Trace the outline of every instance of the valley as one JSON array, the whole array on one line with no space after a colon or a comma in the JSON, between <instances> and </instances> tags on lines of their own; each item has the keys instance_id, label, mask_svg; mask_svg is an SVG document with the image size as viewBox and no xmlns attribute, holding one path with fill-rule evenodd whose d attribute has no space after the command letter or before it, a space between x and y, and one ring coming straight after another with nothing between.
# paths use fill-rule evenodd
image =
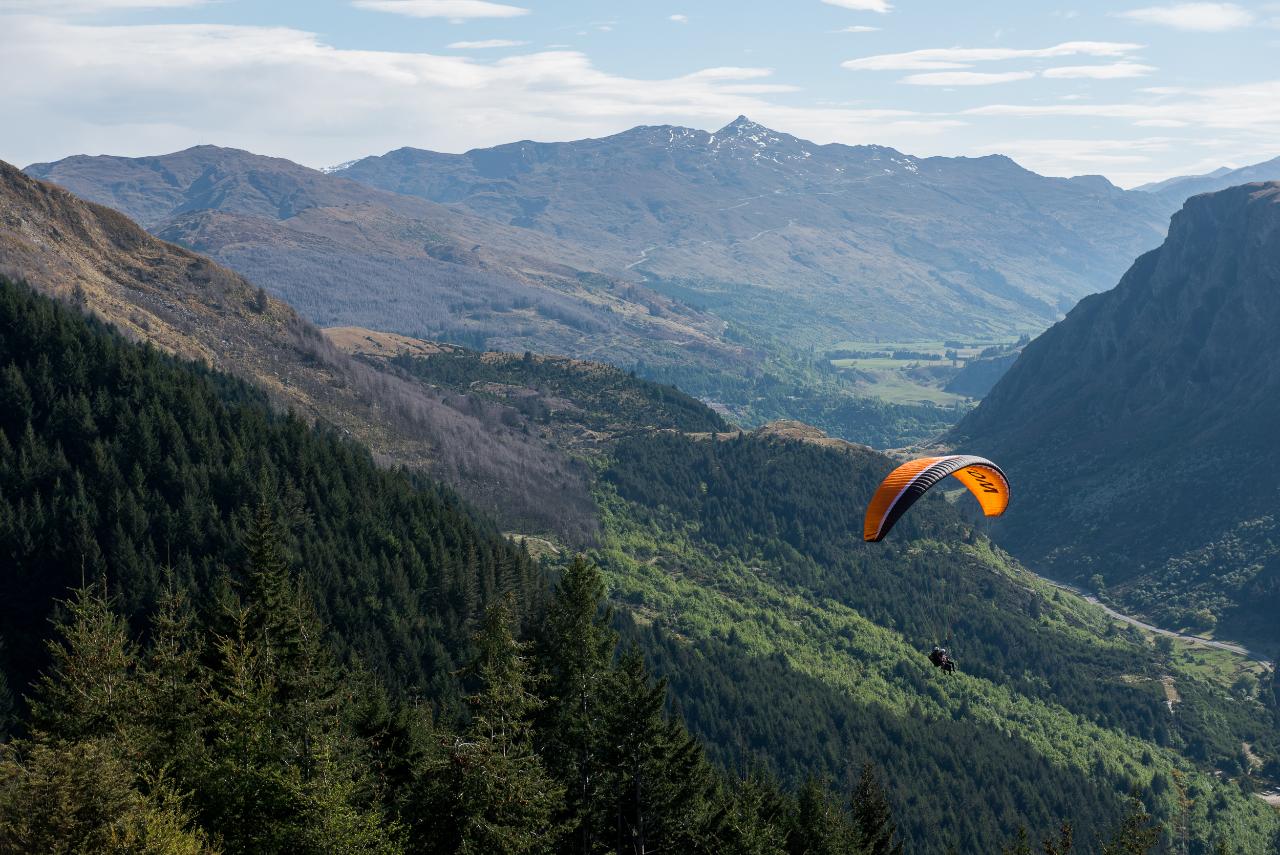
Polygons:
<instances>
[{"instance_id":1,"label":"valley","mask_svg":"<svg viewBox=\"0 0 1280 855\"><path fill-rule=\"evenodd\" d=\"M660 124L561 143L518 142L451 154L406 147L325 170L211 144L151 157L76 156L0 175L0 851L87 851L575 854L681 852L755 855L1009 853L1049 852L1164 853L1269 853L1280 841L1280 682L1275 673L1278 560L1272 442L1280 183L1232 186L1182 202L1182 191L1269 172L1270 163L1124 190L1099 176L1044 177L1003 156L916 157L885 146L819 144L740 118L714 131ZM1010 473L1010 511L991 521L950 481L922 497L880 543L863 539L862 516L881 481L903 459L944 449L988 455ZM929 663L937 644L958 664L953 674Z\"/></svg>"}]
</instances>

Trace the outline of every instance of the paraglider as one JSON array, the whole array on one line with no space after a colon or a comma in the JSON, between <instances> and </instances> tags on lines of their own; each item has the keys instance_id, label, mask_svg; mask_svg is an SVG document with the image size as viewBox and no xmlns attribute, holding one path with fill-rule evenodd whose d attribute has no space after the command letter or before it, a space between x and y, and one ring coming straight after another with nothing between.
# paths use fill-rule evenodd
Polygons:
<instances>
[{"instance_id":1,"label":"paraglider","mask_svg":"<svg viewBox=\"0 0 1280 855\"><path fill-rule=\"evenodd\" d=\"M867 508L864 520L864 541L880 542L906 511L933 486L949 476L955 477L977 498L985 515L989 517L1003 514L1009 503L1009 483L1002 470L992 461L972 455L947 455L911 460L897 467L880 484ZM935 644L927 659L946 674L956 671L956 662L946 647Z\"/></svg>"},{"instance_id":2,"label":"paraglider","mask_svg":"<svg viewBox=\"0 0 1280 855\"><path fill-rule=\"evenodd\" d=\"M944 673L951 673L955 671L956 665L945 647L935 645L928 658L934 666L942 669Z\"/></svg>"},{"instance_id":3,"label":"paraglider","mask_svg":"<svg viewBox=\"0 0 1280 855\"><path fill-rule=\"evenodd\" d=\"M1009 503L1009 484L1002 470L992 461L972 455L948 455L915 459L898 466L880 484L867 508L864 520L864 541L877 542L883 539L906 511L933 486L950 475L960 481L978 500L986 517L1003 514Z\"/></svg>"}]
</instances>

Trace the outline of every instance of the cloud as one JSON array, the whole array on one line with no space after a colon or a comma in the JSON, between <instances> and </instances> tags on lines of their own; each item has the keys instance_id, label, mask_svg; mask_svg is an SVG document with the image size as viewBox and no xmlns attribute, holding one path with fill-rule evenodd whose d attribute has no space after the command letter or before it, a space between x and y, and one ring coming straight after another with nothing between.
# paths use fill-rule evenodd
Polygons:
<instances>
[{"instance_id":1,"label":"cloud","mask_svg":"<svg viewBox=\"0 0 1280 855\"><path fill-rule=\"evenodd\" d=\"M819 142L872 142L910 148L966 123L964 118L894 110L778 104L768 99L793 89L764 67L716 67L656 80L604 72L580 51L546 50L482 60L478 56L338 48L311 32L281 27L192 24L93 26L39 17L13 17L0 26L0 103L5 104L6 132L0 136L0 157L23 164L78 153L111 153L134 156L181 149L197 143L228 145L320 166L411 144L453 152L520 139L573 139L611 134L636 125L666 123L716 129L740 113Z\"/></svg>"},{"instance_id":2,"label":"cloud","mask_svg":"<svg viewBox=\"0 0 1280 855\"><path fill-rule=\"evenodd\" d=\"M1007 139L983 146L974 153L996 151L1006 154L1033 171L1050 175L1073 175L1107 168L1109 175L1119 171L1138 169L1153 163L1153 157L1171 152L1178 141L1165 137L1118 139L1059 139L1051 138Z\"/></svg>"},{"instance_id":3,"label":"cloud","mask_svg":"<svg viewBox=\"0 0 1280 855\"><path fill-rule=\"evenodd\" d=\"M687 15L681 14L673 14L668 17L668 20L678 23L687 23L689 19L688 19Z\"/></svg>"},{"instance_id":4,"label":"cloud","mask_svg":"<svg viewBox=\"0 0 1280 855\"><path fill-rule=\"evenodd\" d=\"M352 5L358 8L420 18L445 18L453 20L462 20L480 18L505 18L521 16L530 13L526 8L480 0L352 0Z\"/></svg>"},{"instance_id":5,"label":"cloud","mask_svg":"<svg viewBox=\"0 0 1280 855\"><path fill-rule=\"evenodd\" d=\"M1162 94L1149 101L1077 104L992 104L963 110L961 115L978 116L1086 118L1130 120L1134 123L1177 122L1181 126L1233 130L1247 133L1274 148L1274 136L1280 133L1280 80L1194 89L1155 89Z\"/></svg>"},{"instance_id":6,"label":"cloud","mask_svg":"<svg viewBox=\"0 0 1280 855\"><path fill-rule=\"evenodd\" d=\"M448 49L463 50L502 48L523 46L529 43L526 41L520 41L501 39L488 39L490 40L468 41L461 41L453 42L447 45Z\"/></svg>"},{"instance_id":7,"label":"cloud","mask_svg":"<svg viewBox=\"0 0 1280 855\"><path fill-rule=\"evenodd\" d=\"M889 12L893 7L885 0L821 0L826 4L856 11L869 11L883 14Z\"/></svg>"},{"instance_id":8,"label":"cloud","mask_svg":"<svg viewBox=\"0 0 1280 855\"><path fill-rule=\"evenodd\" d=\"M1219 32L1246 27L1253 22L1254 16L1251 12L1233 3L1183 3L1174 5L1148 7L1117 13L1121 17L1136 21L1170 27L1181 30L1203 32Z\"/></svg>"},{"instance_id":9,"label":"cloud","mask_svg":"<svg viewBox=\"0 0 1280 855\"><path fill-rule=\"evenodd\" d=\"M835 31L841 33L863 33L879 31L881 28L877 27L860 25L855 25L853 26L848 26Z\"/></svg>"},{"instance_id":10,"label":"cloud","mask_svg":"<svg viewBox=\"0 0 1280 855\"><path fill-rule=\"evenodd\" d=\"M981 72L948 71L915 74L902 78L901 82L914 85L941 86L971 86L990 85L1023 80L1035 77L1033 72L980 73Z\"/></svg>"},{"instance_id":11,"label":"cloud","mask_svg":"<svg viewBox=\"0 0 1280 855\"><path fill-rule=\"evenodd\" d=\"M974 63L1015 59L1046 58L1080 55L1108 57L1120 57L1139 49L1143 45L1128 43L1079 41L1062 43L1048 48L1032 49L990 48L945 48L925 49L901 53L876 55L849 60L842 63L842 67L853 70L894 71L928 71L970 68Z\"/></svg>"},{"instance_id":12,"label":"cloud","mask_svg":"<svg viewBox=\"0 0 1280 855\"><path fill-rule=\"evenodd\" d=\"M1123 61L1109 64L1078 66L1062 66L1047 69L1043 71L1043 76L1047 78L1062 79L1117 79L1139 77L1157 70L1155 67L1132 62Z\"/></svg>"}]
</instances>

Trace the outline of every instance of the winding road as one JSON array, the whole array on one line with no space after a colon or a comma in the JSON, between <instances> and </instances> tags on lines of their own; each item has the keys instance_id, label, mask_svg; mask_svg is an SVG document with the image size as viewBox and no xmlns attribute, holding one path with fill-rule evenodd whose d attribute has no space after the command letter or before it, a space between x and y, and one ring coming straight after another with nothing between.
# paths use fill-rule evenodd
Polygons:
<instances>
[{"instance_id":1,"label":"winding road","mask_svg":"<svg viewBox=\"0 0 1280 855\"><path fill-rule=\"evenodd\" d=\"M1101 602L1098 598L1077 587L1035 574L1041 579L1055 587L1076 594L1088 602L1099 607L1110 616L1127 624L1132 625L1156 634L1184 639L1208 646L1230 651L1250 658L1273 670L1274 662L1262 655L1237 644L1205 638L1197 635L1168 630L1122 613Z\"/></svg>"}]
</instances>

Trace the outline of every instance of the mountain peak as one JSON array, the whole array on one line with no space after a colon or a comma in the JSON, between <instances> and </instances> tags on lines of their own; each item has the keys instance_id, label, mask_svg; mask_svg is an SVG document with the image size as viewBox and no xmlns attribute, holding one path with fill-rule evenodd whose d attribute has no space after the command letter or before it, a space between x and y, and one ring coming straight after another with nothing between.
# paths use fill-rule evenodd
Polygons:
<instances>
[{"instance_id":1,"label":"mountain peak","mask_svg":"<svg viewBox=\"0 0 1280 855\"><path fill-rule=\"evenodd\" d=\"M755 131L760 130L769 131L769 129L762 125L751 120L746 115L739 115L737 118L717 131L717 135L725 135L733 133L739 134L750 131Z\"/></svg>"}]
</instances>

